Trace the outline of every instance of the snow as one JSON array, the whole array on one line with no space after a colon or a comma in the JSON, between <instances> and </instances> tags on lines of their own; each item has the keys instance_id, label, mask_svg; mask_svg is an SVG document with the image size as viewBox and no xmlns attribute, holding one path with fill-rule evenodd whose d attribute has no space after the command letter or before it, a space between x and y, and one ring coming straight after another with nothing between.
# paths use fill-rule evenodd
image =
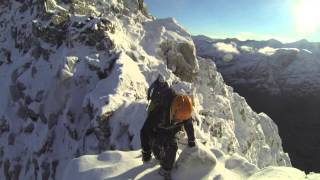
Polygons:
<instances>
[{"instance_id":1,"label":"snow","mask_svg":"<svg viewBox=\"0 0 320 180\"><path fill-rule=\"evenodd\" d=\"M171 18L168 18L164 19L157 19L153 21L149 21L144 23L145 34L144 35L142 40L142 44L141 44L145 50L149 55L155 55L158 48L160 43L165 40L173 40L177 42L187 42L191 43L192 41L191 36L181 27L177 24L175 19Z\"/></svg>"},{"instance_id":2,"label":"snow","mask_svg":"<svg viewBox=\"0 0 320 180\"><path fill-rule=\"evenodd\" d=\"M107 151L97 155L88 155L72 160L68 165L63 176L63 180L72 179L77 179L81 180L90 179L96 180L105 179L162 179L158 172L160 167L158 162L154 159L147 163L143 164L141 160L141 151ZM238 159L237 161L231 158L228 159L226 156L216 159L215 154L201 144L200 146L192 148L186 147L179 153L180 155L172 172L173 179L183 179L187 180L196 179L242 179L246 177L240 173L249 174L244 170L255 166L250 164L244 159ZM236 168L223 165L226 160L229 164L233 163L234 166L240 166Z\"/></svg>"},{"instance_id":3,"label":"snow","mask_svg":"<svg viewBox=\"0 0 320 180\"><path fill-rule=\"evenodd\" d=\"M173 177L187 179L245 179L260 169L269 166L291 166L290 159L283 150L277 128L271 119L264 114L257 114L249 107L244 98L233 92L233 89L225 84L214 63L209 60L196 57L195 48L190 34L179 25L174 18L160 19L146 16L138 10L140 1L86 1L88 6L83 7L82 1L75 1L73 5L84 8L72 14L68 6L58 1L51 0L54 7L49 7L56 17L65 11L70 17L64 30L53 24L55 35L54 39L42 31L50 26L51 20L44 20L37 18L48 12L27 9L25 13L16 10L24 3L10 2L12 8L1 8L8 12L0 15L10 26L1 29L1 35L7 36L6 43L1 43L0 48L10 49L12 62L5 62L0 65L0 128L1 155L0 178L51 179L162 179L158 174L159 165L155 161L142 165L140 154L140 130L147 116L146 107L148 103L146 99L146 90L160 72L177 91L186 93L192 96L195 104L193 115L195 119L194 125L198 146L192 149L180 145L177 161L178 167L173 173ZM11 34L11 26L20 30L18 40L24 42L34 42L30 44L23 44L21 50ZM181 132L180 141L185 143L186 135ZM60 45L55 40L66 34ZM32 130L24 130L30 124L34 126ZM2 52L0 61L7 58ZM38 25L39 35L34 35ZM26 23L33 19L34 24ZM9 21L13 18L20 21Z\"/></svg>"},{"instance_id":4,"label":"snow","mask_svg":"<svg viewBox=\"0 0 320 180\"><path fill-rule=\"evenodd\" d=\"M172 171L172 178L176 180L184 180L205 179L222 180L226 179L243 180L300 180L304 179L309 180L314 180L319 178L319 175L314 173L307 175L303 172L297 169L290 167L282 167L270 166L259 170L255 165L248 163L243 157L236 155L231 156L223 155L218 157L214 154L222 154L222 152L217 151L213 152L201 144L200 146L191 148L187 147L180 151L174 168ZM158 180L162 179L158 173L160 168L159 163L154 159L147 163L142 163L141 158L141 152L139 151L107 151L97 155L86 155L79 158L76 158L70 161L64 172L63 180L74 179L84 180L89 179L95 180L112 179L116 180L129 179L143 180L152 179Z\"/></svg>"},{"instance_id":5,"label":"snow","mask_svg":"<svg viewBox=\"0 0 320 180\"><path fill-rule=\"evenodd\" d=\"M288 167L274 167L270 166L270 167L265 168L255 174L249 178L247 179L250 180L279 180L277 179L286 180L293 180L310 179L306 177L305 173L297 169L292 168Z\"/></svg>"}]
</instances>

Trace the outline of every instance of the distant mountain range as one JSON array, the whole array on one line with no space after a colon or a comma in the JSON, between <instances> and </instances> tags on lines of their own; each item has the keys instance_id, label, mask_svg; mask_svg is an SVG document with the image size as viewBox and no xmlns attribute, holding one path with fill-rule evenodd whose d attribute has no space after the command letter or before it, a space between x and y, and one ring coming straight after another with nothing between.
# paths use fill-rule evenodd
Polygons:
<instances>
[{"instance_id":1,"label":"distant mountain range","mask_svg":"<svg viewBox=\"0 0 320 180\"><path fill-rule=\"evenodd\" d=\"M211 38L207 36L203 35L198 35L196 36L192 36L193 39L196 43L196 41L204 43L205 41L209 43L220 42L229 43L233 42L240 46L247 45L245 46L250 46L258 48L260 48L268 46L275 48L284 48L282 47L291 48L309 49L311 50L318 49L319 51L320 46L320 42L309 42L308 40L304 39L299 40L295 42L285 43L282 42L276 39L262 40L261 41L255 40L247 40L243 41L236 38L229 38L223 39Z\"/></svg>"},{"instance_id":2,"label":"distant mountain range","mask_svg":"<svg viewBox=\"0 0 320 180\"><path fill-rule=\"evenodd\" d=\"M221 40L217 39L213 39L203 36L194 36L193 38L196 45L197 53L198 56L210 58L214 60L218 68L223 75L226 81L233 85L250 84L256 88L267 91L274 94L282 93L303 96L306 94L319 94L320 90L320 43L313 43L303 40L292 43L288 43L284 44L279 41L272 39L265 41L256 41L252 40L242 41L235 39L225 39Z\"/></svg>"}]
</instances>

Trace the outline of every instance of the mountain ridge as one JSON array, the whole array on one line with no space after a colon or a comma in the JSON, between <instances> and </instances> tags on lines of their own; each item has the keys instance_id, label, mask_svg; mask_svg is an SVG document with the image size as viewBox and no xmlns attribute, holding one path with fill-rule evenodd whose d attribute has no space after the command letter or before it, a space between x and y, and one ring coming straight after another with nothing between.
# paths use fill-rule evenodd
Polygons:
<instances>
[{"instance_id":1,"label":"mountain ridge","mask_svg":"<svg viewBox=\"0 0 320 180\"><path fill-rule=\"evenodd\" d=\"M319 158L315 153L317 150L316 146L318 137L317 133L319 113L316 109L320 102L318 96L320 92L319 80L320 70L319 66L320 48L320 43L311 43L304 40L292 43L283 44L280 48L277 44L273 46L264 42L237 44L237 42L213 41L212 42L195 37L194 41L196 45L198 55L210 59L216 63L219 71L222 75L227 84L232 86L240 95L244 96L253 109L258 112L264 112L271 116L275 121L279 127L279 132L283 140L285 150L289 152L291 158L294 166L309 171L318 171L318 162L314 160Z\"/></svg>"},{"instance_id":2,"label":"mountain ridge","mask_svg":"<svg viewBox=\"0 0 320 180\"><path fill-rule=\"evenodd\" d=\"M194 123L196 135L199 142L206 142L206 151L216 148L227 154L237 153L256 169L272 165L291 166L288 155L283 151L277 127L269 117L263 113L257 114L248 106L244 98L233 92L232 88L225 85L221 75L217 72L215 64L208 60L196 57L195 47L190 34L186 31L173 19L156 19L147 13L143 1L129 0L77 0L73 1L47 0L32 0L30 1L5 1L0 5L2 25L0 31L0 57L0 118L0 179L61 179L69 162L74 158L116 150L136 150L140 148L139 132L147 114L146 90L160 72L177 91L193 96L195 104L194 117L198 124ZM186 136L182 135L181 140L185 140Z\"/></svg>"}]
</instances>

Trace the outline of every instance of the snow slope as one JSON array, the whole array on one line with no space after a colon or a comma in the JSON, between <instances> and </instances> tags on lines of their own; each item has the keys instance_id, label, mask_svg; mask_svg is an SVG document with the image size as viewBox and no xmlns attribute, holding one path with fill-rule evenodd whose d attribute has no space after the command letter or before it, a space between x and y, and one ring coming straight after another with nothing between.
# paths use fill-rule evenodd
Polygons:
<instances>
[{"instance_id":1,"label":"snow slope","mask_svg":"<svg viewBox=\"0 0 320 180\"><path fill-rule=\"evenodd\" d=\"M176 165L172 171L172 178L176 180L212 179L215 180L296 180L315 180L320 179L320 174L306 174L300 170L290 167L282 167L270 166L260 170L241 156L235 155L230 156L225 154L217 149L213 149L209 151L203 146L192 148L185 148L179 152L179 157ZM158 162L154 159L147 163L143 164L141 160L141 151L107 151L97 155L87 155L72 160L67 166L63 180L74 179L85 180L89 179L96 180L110 179L115 180L129 179L144 180L154 179L155 180L159 180L163 179L158 172L160 167Z\"/></svg>"},{"instance_id":2,"label":"snow slope","mask_svg":"<svg viewBox=\"0 0 320 180\"><path fill-rule=\"evenodd\" d=\"M140 146L139 133L146 116L146 91L149 85L160 73L164 75L176 90L193 96L195 104L195 128L198 145L204 143L206 148L200 149L214 168L215 156L211 152L215 149L229 157L236 155L255 169L271 166L290 166L290 158L283 151L277 127L269 117L263 113L257 114L248 106L244 98L233 92L232 88L226 85L213 63L205 59L196 58L195 48L191 36L171 18L165 19L156 19L147 13L142 0L77 0L73 1L47 0L14 1L4 0L0 6L0 83L0 179L55 179L83 177L75 172L91 172L87 175L93 178L118 176L128 170L128 174L133 173L123 165L127 162L136 168L140 163L137 158ZM221 163L217 163L217 172L209 173L210 177L217 177L219 173L229 173ZM234 171L230 172L235 177L247 177L252 171L249 167L248 171L238 172ZM70 159L77 158L68 167L69 171L64 172ZM182 143L186 140L185 134L180 134ZM121 152L112 150L137 150L132 152ZM228 167L233 169L235 164L231 161ZM181 156L181 161L191 162ZM85 164L91 164L97 168L91 168ZM120 165L110 167L111 162ZM200 170L199 177L204 174ZM181 172L187 171L187 167Z\"/></svg>"},{"instance_id":3,"label":"snow slope","mask_svg":"<svg viewBox=\"0 0 320 180\"><path fill-rule=\"evenodd\" d=\"M160 167L157 161L153 159L151 162L143 164L141 160L141 151L131 151L127 152L121 151L109 151L96 155L88 155L72 160L67 167L65 172L64 180L76 178L80 180L91 179L95 180L106 179L160 179L164 179L157 173ZM249 163L244 159L236 155L232 156L223 155L223 152L216 149L209 151L204 147L200 146L201 147L189 148L185 148L180 154L175 167L172 172L173 179L184 179L188 180L195 179L244 179L258 169L255 166ZM214 153L216 153L219 157L218 159Z\"/></svg>"}]
</instances>

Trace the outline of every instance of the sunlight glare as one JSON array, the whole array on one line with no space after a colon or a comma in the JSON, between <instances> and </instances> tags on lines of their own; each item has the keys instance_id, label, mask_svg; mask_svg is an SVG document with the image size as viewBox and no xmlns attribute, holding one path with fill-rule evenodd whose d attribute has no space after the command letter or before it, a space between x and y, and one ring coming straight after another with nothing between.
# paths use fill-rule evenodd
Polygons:
<instances>
[{"instance_id":1,"label":"sunlight glare","mask_svg":"<svg viewBox=\"0 0 320 180\"><path fill-rule=\"evenodd\" d=\"M306 34L316 32L320 25L320 9L319 11L320 5L320 0L300 0L296 6L294 12L295 19L296 29L297 32Z\"/></svg>"}]
</instances>

